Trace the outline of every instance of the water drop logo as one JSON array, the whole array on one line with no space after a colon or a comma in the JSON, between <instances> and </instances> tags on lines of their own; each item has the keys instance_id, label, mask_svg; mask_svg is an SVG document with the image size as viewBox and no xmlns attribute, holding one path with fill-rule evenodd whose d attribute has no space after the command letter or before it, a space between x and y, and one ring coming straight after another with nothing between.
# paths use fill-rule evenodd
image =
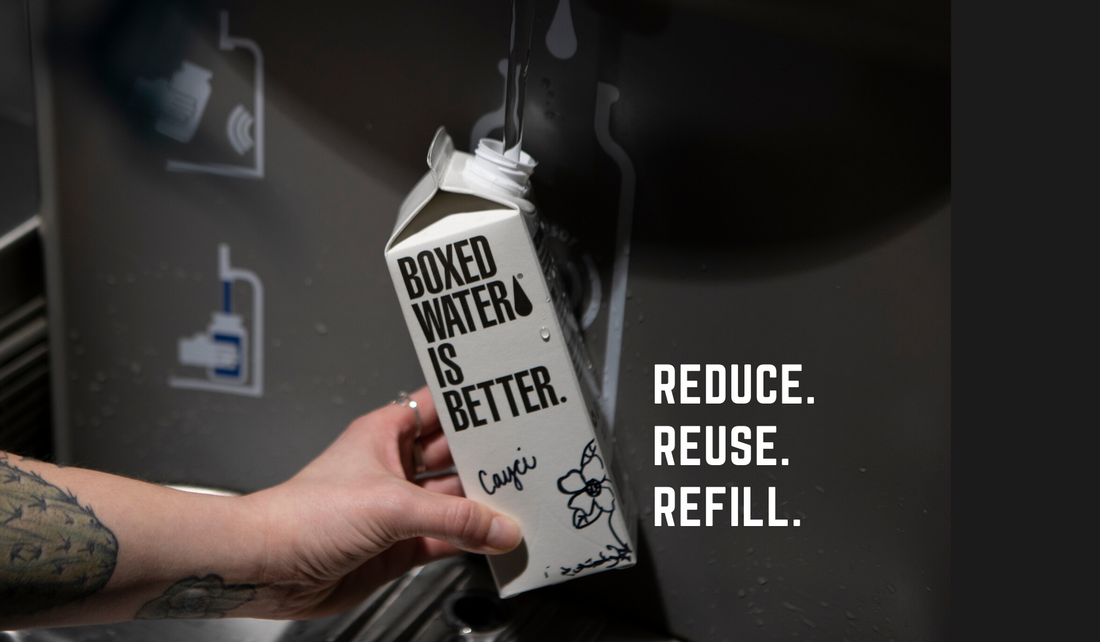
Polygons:
<instances>
[{"instance_id":1,"label":"water drop logo","mask_svg":"<svg viewBox=\"0 0 1100 642\"><path fill-rule=\"evenodd\" d=\"M520 285L516 276L513 276L513 297L515 302L514 307L517 314L524 317L528 316L533 310L533 306L530 300Z\"/></svg>"},{"instance_id":2,"label":"water drop logo","mask_svg":"<svg viewBox=\"0 0 1100 642\"><path fill-rule=\"evenodd\" d=\"M250 132L254 122L252 114L242 105L238 104L231 113L226 123L227 137L229 142L238 155L244 155L254 147L255 143Z\"/></svg>"},{"instance_id":3,"label":"water drop logo","mask_svg":"<svg viewBox=\"0 0 1100 642\"><path fill-rule=\"evenodd\" d=\"M570 0L560 0L551 25L546 35L546 44L548 49L553 56L563 60L571 58L576 52L578 44L574 28L570 5Z\"/></svg>"}]
</instances>

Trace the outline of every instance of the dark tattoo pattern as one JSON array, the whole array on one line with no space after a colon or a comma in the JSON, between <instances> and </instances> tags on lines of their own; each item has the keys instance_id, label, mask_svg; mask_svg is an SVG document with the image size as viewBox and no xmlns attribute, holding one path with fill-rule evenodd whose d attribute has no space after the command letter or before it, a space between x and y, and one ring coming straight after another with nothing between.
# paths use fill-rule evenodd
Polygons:
<instances>
[{"instance_id":1,"label":"dark tattoo pattern","mask_svg":"<svg viewBox=\"0 0 1100 642\"><path fill-rule=\"evenodd\" d=\"M50 484L37 474L16 467L7 454L0 453L0 616L24 615L71 603L88 597L105 586L113 573L117 562L118 542L114 534L98 520L90 506L81 506L74 494Z\"/></svg>"},{"instance_id":2,"label":"dark tattoo pattern","mask_svg":"<svg viewBox=\"0 0 1100 642\"><path fill-rule=\"evenodd\" d=\"M172 585L160 596L146 603L135 615L135 619L213 619L226 617L226 613L254 599L257 593L253 584L226 585L222 577L215 574L209 574L204 577L192 576L184 579Z\"/></svg>"}]
</instances>

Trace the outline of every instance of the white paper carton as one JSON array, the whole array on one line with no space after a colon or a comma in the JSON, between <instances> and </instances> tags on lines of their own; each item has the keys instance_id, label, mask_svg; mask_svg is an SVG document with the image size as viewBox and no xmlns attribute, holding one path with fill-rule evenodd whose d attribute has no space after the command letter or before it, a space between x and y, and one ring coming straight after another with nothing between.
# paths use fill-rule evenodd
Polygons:
<instances>
[{"instance_id":1,"label":"white paper carton","mask_svg":"<svg viewBox=\"0 0 1100 642\"><path fill-rule=\"evenodd\" d=\"M515 518L525 536L518 550L488 559L502 597L608 569L632 566L635 562L635 522L629 487L615 471L614 447L598 408L588 361L549 252L547 235L531 202L521 197L534 162L525 153L516 171L495 171L484 163L485 141L476 156L456 151L448 134L440 127L427 157L430 170L405 199L385 254L402 309L467 496Z\"/></svg>"}]
</instances>

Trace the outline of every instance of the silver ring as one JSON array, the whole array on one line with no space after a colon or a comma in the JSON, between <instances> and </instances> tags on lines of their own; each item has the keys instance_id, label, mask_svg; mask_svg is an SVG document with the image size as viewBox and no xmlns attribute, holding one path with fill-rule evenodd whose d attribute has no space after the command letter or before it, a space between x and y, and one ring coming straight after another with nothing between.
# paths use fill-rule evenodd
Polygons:
<instances>
[{"instance_id":1,"label":"silver ring","mask_svg":"<svg viewBox=\"0 0 1100 642\"><path fill-rule=\"evenodd\" d=\"M414 412L416 423L416 432L413 443L414 474L420 475L426 471L426 467L423 460L423 454L421 445L419 439L422 433L422 420L419 411L417 402L410 397L406 392L400 391L397 398L390 404L397 404L403 406L410 407Z\"/></svg>"}]
</instances>

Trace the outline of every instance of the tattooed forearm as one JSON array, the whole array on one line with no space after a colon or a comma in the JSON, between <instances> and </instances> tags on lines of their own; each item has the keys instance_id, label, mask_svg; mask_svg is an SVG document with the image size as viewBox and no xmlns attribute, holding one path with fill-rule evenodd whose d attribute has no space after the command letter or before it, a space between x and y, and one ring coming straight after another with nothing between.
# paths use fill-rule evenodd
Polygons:
<instances>
[{"instance_id":1,"label":"tattooed forearm","mask_svg":"<svg viewBox=\"0 0 1100 642\"><path fill-rule=\"evenodd\" d=\"M146 603L135 615L135 619L199 619L222 618L230 611L254 599L256 595L255 586L248 584L226 585L222 577L214 574L209 574L204 577L191 576L172 585L160 596Z\"/></svg>"},{"instance_id":2,"label":"tattooed forearm","mask_svg":"<svg viewBox=\"0 0 1100 642\"><path fill-rule=\"evenodd\" d=\"M118 542L113 532L98 520L90 506L80 506L75 495L51 484L36 474L16 467L6 454L0 453L0 616L24 615L67 604L88 597L105 586L116 568Z\"/></svg>"}]
</instances>

